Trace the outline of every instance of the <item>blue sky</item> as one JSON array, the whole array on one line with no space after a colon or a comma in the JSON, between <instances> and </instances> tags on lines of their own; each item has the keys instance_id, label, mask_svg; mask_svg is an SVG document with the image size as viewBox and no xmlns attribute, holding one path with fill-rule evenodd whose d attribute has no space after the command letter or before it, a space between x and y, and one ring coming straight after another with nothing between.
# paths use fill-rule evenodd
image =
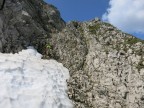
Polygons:
<instances>
[{"instance_id":1,"label":"blue sky","mask_svg":"<svg viewBox=\"0 0 144 108\"><path fill-rule=\"evenodd\" d=\"M69 21L73 20L84 21L88 20L93 19L96 17L102 17L102 16L105 12L108 7L108 0L46 0L46 2L53 4L59 9L62 17L65 21Z\"/></svg>"},{"instance_id":2,"label":"blue sky","mask_svg":"<svg viewBox=\"0 0 144 108\"><path fill-rule=\"evenodd\" d=\"M81 21L85 21L93 19L97 17L101 18L102 20L107 21L123 31L131 34L139 38L144 39L144 0L137 0L139 1L133 0L44 0L48 3L52 4L57 7L60 12L62 17L66 22L74 20ZM130 4L132 5L129 5Z\"/></svg>"}]
</instances>

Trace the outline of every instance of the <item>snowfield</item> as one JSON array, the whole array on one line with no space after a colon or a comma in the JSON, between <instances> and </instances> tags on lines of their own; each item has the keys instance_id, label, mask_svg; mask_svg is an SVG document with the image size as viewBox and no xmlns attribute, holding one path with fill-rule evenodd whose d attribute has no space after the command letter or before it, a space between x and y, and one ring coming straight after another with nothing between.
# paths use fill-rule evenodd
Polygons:
<instances>
[{"instance_id":1,"label":"snowfield","mask_svg":"<svg viewBox=\"0 0 144 108\"><path fill-rule=\"evenodd\" d=\"M67 89L67 85L66 80L69 79L69 71L60 63L54 60L45 60L41 59L41 54L40 54L35 50L31 47L30 47L26 50L24 50L16 54L4 54L0 53L0 108L73 108L73 106L67 95L66 91Z\"/></svg>"}]
</instances>

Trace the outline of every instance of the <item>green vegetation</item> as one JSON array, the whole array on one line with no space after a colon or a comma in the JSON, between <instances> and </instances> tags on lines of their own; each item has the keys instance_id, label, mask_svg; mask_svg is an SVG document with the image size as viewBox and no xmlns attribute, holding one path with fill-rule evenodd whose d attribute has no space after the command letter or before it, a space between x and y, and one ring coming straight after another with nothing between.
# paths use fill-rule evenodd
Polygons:
<instances>
[{"instance_id":1,"label":"green vegetation","mask_svg":"<svg viewBox=\"0 0 144 108\"><path fill-rule=\"evenodd\" d=\"M138 70L139 72L143 67L144 69L144 63L143 65L144 60L142 59L141 59L136 67Z\"/></svg>"},{"instance_id":2,"label":"green vegetation","mask_svg":"<svg viewBox=\"0 0 144 108\"><path fill-rule=\"evenodd\" d=\"M109 23L105 22L102 23L107 26L112 26L112 27L114 26Z\"/></svg>"},{"instance_id":3,"label":"green vegetation","mask_svg":"<svg viewBox=\"0 0 144 108\"><path fill-rule=\"evenodd\" d=\"M129 45L136 44L137 42L141 42L144 43L144 41L137 38L133 38L135 37L131 38L125 38L125 44L131 44Z\"/></svg>"},{"instance_id":4,"label":"green vegetation","mask_svg":"<svg viewBox=\"0 0 144 108\"><path fill-rule=\"evenodd\" d=\"M84 35L84 31L81 25L78 21L71 21L71 22L76 29L78 30L81 35Z\"/></svg>"},{"instance_id":5,"label":"green vegetation","mask_svg":"<svg viewBox=\"0 0 144 108\"><path fill-rule=\"evenodd\" d=\"M104 52L107 54L109 54L109 49L108 48L104 48Z\"/></svg>"},{"instance_id":6,"label":"green vegetation","mask_svg":"<svg viewBox=\"0 0 144 108\"><path fill-rule=\"evenodd\" d=\"M82 27L80 26L78 29L78 30L80 33L80 34L84 35L84 31Z\"/></svg>"},{"instance_id":7,"label":"green vegetation","mask_svg":"<svg viewBox=\"0 0 144 108\"><path fill-rule=\"evenodd\" d=\"M71 22L74 26L75 27L77 28L79 25L77 21L71 21Z\"/></svg>"},{"instance_id":8,"label":"green vegetation","mask_svg":"<svg viewBox=\"0 0 144 108\"><path fill-rule=\"evenodd\" d=\"M51 49L53 47L49 44L46 44L46 48Z\"/></svg>"},{"instance_id":9,"label":"green vegetation","mask_svg":"<svg viewBox=\"0 0 144 108\"><path fill-rule=\"evenodd\" d=\"M140 56L142 56L144 53L142 49L138 49L140 50L136 51L136 54Z\"/></svg>"},{"instance_id":10,"label":"green vegetation","mask_svg":"<svg viewBox=\"0 0 144 108\"><path fill-rule=\"evenodd\" d=\"M97 30L100 28L100 24L95 24L97 25L89 26L88 28L90 33L92 34L96 34Z\"/></svg>"},{"instance_id":11,"label":"green vegetation","mask_svg":"<svg viewBox=\"0 0 144 108\"><path fill-rule=\"evenodd\" d=\"M120 44L116 44L115 46L114 44L114 49L118 51L122 50L121 49L121 48Z\"/></svg>"}]
</instances>

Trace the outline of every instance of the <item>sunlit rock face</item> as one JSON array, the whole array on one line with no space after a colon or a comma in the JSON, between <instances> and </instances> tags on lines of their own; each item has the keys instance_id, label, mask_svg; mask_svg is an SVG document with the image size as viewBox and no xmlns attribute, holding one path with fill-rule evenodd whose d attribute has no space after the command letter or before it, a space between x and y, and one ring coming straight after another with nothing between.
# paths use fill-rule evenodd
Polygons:
<instances>
[{"instance_id":1,"label":"sunlit rock face","mask_svg":"<svg viewBox=\"0 0 144 108\"><path fill-rule=\"evenodd\" d=\"M23 51L16 54L4 54L0 53L0 108L72 108L72 105L70 101L67 96L66 89L67 91L67 86L66 81L69 77L69 73L67 69L61 64L53 60L42 60L40 54L32 48L28 48L27 50L23 50Z\"/></svg>"},{"instance_id":2,"label":"sunlit rock face","mask_svg":"<svg viewBox=\"0 0 144 108\"><path fill-rule=\"evenodd\" d=\"M70 74L70 79L68 82L69 98L73 101L75 108L144 108L144 41L138 39L122 32L108 23L102 22L98 19L93 20L84 22L79 22L73 21L67 24L66 28L62 31L57 34L53 34L52 38L49 44L53 46L53 50L55 57L59 57L58 61L62 62L64 66L68 67Z\"/></svg>"}]
</instances>

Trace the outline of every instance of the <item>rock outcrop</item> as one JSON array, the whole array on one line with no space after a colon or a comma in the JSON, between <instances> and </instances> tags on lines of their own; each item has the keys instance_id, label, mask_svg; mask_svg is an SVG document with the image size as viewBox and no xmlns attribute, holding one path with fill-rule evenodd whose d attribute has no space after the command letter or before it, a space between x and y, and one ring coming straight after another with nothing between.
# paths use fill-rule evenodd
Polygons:
<instances>
[{"instance_id":1,"label":"rock outcrop","mask_svg":"<svg viewBox=\"0 0 144 108\"><path fill-rule=\"evenodd\" d=\"M1 0L0 3L0 10L2 10L4 6L5 2L5 0Z\"/></svg>"},{"instance_id":2,"label":"rock outcrop","mask_svg":"<svg viewBox=\"0 0 144 108\"><path fill-rule=\"evenodd\" d=\"M16 52L32 44L38 51L44 55L44 58L52 58L58 61L63 63L63 65L69 69L70 73L70 79L68 82L69 92L68 90L69 97L73 102L76 108L143 108L144 104L144 41L136 38L128 34L124 33L111 25L103 22L98 19L93 20L85 22L81 22L73 21L66 24L61 18L59 13L57 9L52 6L45 3L41 0L6 0L3 10L0 11L0 52Z\"/></svg>"},{"instance_id":3,"label":"rock outcrop","mask_svg":"<svg viewBox=\"0 0 144 108\"><path fill-rule=\"evenodd\" d=\"M4 6L2 10L0 10L0 52L8 53L11 52L17 52L31 45L35 47L37 50L38 48L40 52L43 53L42 51L45 47L46 41L50 36L50 33L59 31L63 28L65 27L65 23L61 18L59 12L54 6L47 4L41 0L5 0L5 2Z\"/></svg>"},{"instance_id":4,"label":"rock outcrop","mask_svg":"<svg viewBox=\"0 0 144 108\"><path fill-rule=\"evenodd\" d=\"M73 101L75 105L75 108L143 108L144 104L144 90L143 86L144 82L143 77L144 79L144 41L138 39L128 34L122 32L111 25L107 23L102 22L96 19L91 21L80 23L75 21L68 23L65 29L61 32L53 35L50 41L53 46L53 50L57 55L56 59L61 62L69 69L71 77L68 84L69 88L69 96Z\"/></svg>"}]
</instances>

